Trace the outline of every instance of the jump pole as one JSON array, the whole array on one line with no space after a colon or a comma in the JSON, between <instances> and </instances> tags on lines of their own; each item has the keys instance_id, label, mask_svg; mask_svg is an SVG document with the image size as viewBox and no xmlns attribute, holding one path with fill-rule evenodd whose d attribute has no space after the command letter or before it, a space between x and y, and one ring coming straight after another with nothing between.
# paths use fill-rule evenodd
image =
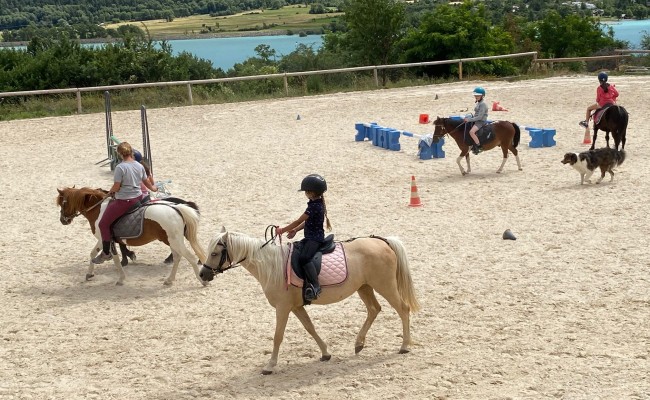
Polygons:
<instances>
[{"instance_id":1,"label":"jump pole","mask_svg":"<svg viewBox=\"0 0 650 400\"><path fill-rule=\"evenodd\" d=\"M148 160L151 172L153 175L153 165L151 151L149 133L147 114L146 106L142 105L141 108L141 122L142 128L143 150L143 156Z\"/></svg>"}]
</instances>

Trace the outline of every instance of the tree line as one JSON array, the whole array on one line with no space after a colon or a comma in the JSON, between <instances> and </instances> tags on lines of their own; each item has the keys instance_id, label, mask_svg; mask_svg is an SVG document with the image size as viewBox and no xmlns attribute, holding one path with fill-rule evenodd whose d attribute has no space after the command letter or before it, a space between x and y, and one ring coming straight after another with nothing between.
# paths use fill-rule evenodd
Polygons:
<instances>
[{"instance_id":1,"label":"tree line","mask_svg":"<svg viewBox=\"0 0 650 400\"><path fill-rule=\"evenodd\" d=\"M341 7L346 13L339 21L328 26L320 50L299 44L294 52L280 58L267 45L257 46L256 55L226 71L213 68L211 63L187 53L175 56L166 41L158 45L136 26L127 25L120 28L121 41L94 47L83 46L63 32L58 36L33 38L25 50L0 50L0 91L14 91L166 81L203 79L372 65L421 62L486 56L538 50L540 57L569 57L611 53L614 48L626 48L627 43L615 40L612 31L604 30L597 17L548 8L532 21L526 13L504 12L492 2L465 2L459 5L439 4L430 0L419 1L417 11L409 10L409 5L397 0L345 0ZM507 76L519 73L530 67L529 59L500 59L466 64L462 67L466 74L490 76ZM382 70L383 83L404 78L407 74L413 77L444 78L457 75L458 65L449 64L404 70ZM250 81L237 84L237 90L259 93L281 92L280 83ZM329 75L304 78L302 83L309 91L318 91L326 83L350 77ZM644 46L650 43L645 36ZM429 1L430 8L422 7Z\"/></svg>"}]
</instances>

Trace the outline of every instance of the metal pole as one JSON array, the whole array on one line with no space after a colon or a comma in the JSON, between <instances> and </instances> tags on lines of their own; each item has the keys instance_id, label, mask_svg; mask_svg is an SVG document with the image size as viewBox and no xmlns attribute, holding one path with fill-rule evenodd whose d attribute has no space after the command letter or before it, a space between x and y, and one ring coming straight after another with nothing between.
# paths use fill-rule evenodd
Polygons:
<instances>
[{"instance_id":1,"label":"metal pole","mask_svg":"<svg viewBox=\"0 0 650 400\"><path fill-rule=\"evenodd\" d=\"M141 123L142 127L143 149L143 156L148 160L151 172L153 175L153 165L151 155L151 150L150 145L148 124L146 107L143 104L141 107Z\"/></svg>"},{"instance_id":2,"label":"metal pole","mask_svg":"<svg viewBox=\"0 0 650 400\"><path fill-rule=\"evenodd\" d=\"M109 91L104 91L105 104L105 108L106 130L106 139L107 151L109 159L112 157L110 146L111 146L111 139L110 139L113 134L112 119L111 101L111 97Z\"/></svg>"}]
</instances>

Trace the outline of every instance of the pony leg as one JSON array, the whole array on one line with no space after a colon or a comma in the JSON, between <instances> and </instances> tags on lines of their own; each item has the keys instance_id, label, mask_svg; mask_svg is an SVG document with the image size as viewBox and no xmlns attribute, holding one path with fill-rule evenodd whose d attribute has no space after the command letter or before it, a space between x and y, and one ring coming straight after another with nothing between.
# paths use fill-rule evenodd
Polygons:
<instances>
[{"instance_id":1,"label":"pony leg","mask_svg":"<svg viewBox=\"0 0 650 400\"><path fill-rule=\"evenodd\" d=\"M467 173L469 174L471 172L471 168L469 152L467 153L466 153L465 157L467 165Z\"/></svg>"},{"instance_id":2,"label":"pony leg","mask_svg":"<svg viewBox=\"0 0 650 400\"><path fill-rule=\"evenodd\" d=\"M458 157L457 157L456 161L461 173L463 176L467 174L467 172L466 172L461 164L461 161L463 157L462 154ZM469 161L468 164L469 166Z\"/></svg>"},{"instance_id":3,"label":"pony leg","mask_svg":"<svg viewBox=\"0 0 650 400\"><path fill-rule=\"evenodd\" d=\"M200 277L200 270L198 266L196 257L184 244L183 238L179 237L169 237L169 244L172 250L173 265L168 278L164 281L164 285L172 285L180 262L181 255L188 260L188 261L193 268L195 275L200 282L205 286L209 282L203 281Z\"/></svg>"},{"instance_id":4,"label":"pony leg","mask_svg":"<svg viewBox=\"0 0 650 400\"><path fill-rule=\"evenodd\" d=\"M399 352L399 354L404 354L410 352L409 345L411 344L410 327L410 307L403 301L402 301L398 290L395 283L387 287L375 287L378 293L387 300L392 307L396 310L402 322L403 335L402 342Z\"/></svg>"},{"instance_id":5,"label":"pony leg","mask_svg":"<svg viewBox=\"0 0 650 400\"><path fill-rule=\"evenodd\" d=\"M326 344L317 333L313 324L307 312L303 306L293 310L294 315L299 319L303 326L316 342L319 347L321 352L321 356L320 361L328 361L331 359L331 355L328 351L327 345Z\"/></svg>"},{"instance_id":6,"label":"pony leg","mask_svg":"<svg viewBox=\"0 0 650 400\"><path fill-rule=\"evenodd\" d=\"M500 166L497 170L496 173L500 173L502 172L507 160L508 156L508 147L502 145L501 147L503 156L502 162Z\"/></svg>"},{"instance_id":7,"label":"pony leg","mask_svg":"<svg viewBox=\"0 0 650 400\"><path fill-rule=\"evenodd\" d=\"M597 137L597 134L598 130L594 125L594 133L591 148L590 146L590 150L594 150Z\"/></svg>"},{"instance_id":8,"label":"pony leg","mask_svg":"<svg viewBox=\"0 0 650 400\"><path fill-rule=\"evenodd\" d=\"M358 354L364 347L367 333L377 316L381 310L381 305L377 300L373 288L367 285L363 285L357 292L367 308L367 316L361 329L357 336L355 344L355 354Z\"/></svg>"},{"instance_id":9,"label":"pony leg","mask_svg":"<svg viewBox=\"0 0 650 400\"><path fill-rule=\"evenodd\" d=\"M181 256L180 255L177 251L173 250L173 246L172 248L172 253L173 263L169 276L164 280L163 284L166 286L171 286L175 280L178 267L180 263Z\"/></svg>"},{"instance_id":10,"label":"pony leg","mask_svg":"<svg viewBox=\"0 0 650 400\"><path fill-rule=\"evenodd\" d=\"M277 364L279 349L283 339L289 315L290 310L286 307L276 307L276 325L274 337L273 342L273 349L271 357L266 366L263 368L262 373L264 375L268 375L272 373L274 368Z\"/></svg>"},{"instance_id":11,"label":"pony leg","mask_svg":"<svg viewBox=\"0 0 650 400\"><path fill-rule=\"evenodd\" d=\"M606 137L605 135L606 140L606 144L607 148L611 147L609 145L609 136L610 132L608 131L606 131Z\"/></svg>"},{"instance_id":12,"label":"pony leg","mask_svg":"<svg viewBox=\"0 0 650 400\"><path fill-rule=\"evenodd\" d=\"M90 260L92 260L99 252L102 248L102 245L101 240L98 240L97 244L93 247L90 253ZM94 276L94 272L95 264L90 261L89 262L89 266L86 275L86 281L90 280Z\"/></svg>"}]
</instances>

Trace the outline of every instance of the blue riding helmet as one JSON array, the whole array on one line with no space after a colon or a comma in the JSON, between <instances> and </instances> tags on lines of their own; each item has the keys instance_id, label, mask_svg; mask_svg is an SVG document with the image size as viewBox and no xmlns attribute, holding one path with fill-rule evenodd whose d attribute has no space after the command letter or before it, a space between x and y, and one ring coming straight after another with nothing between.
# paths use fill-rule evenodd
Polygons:
<instances>
[{"instance_id":1,"label":"blue riding helmet","mask_svg":"<svg viewBox=\"0 0 650 400\"><path fill-rule=\"evenodd\" d=\"M608 75L604 72L600 72L598 75L598 81L602 83L607 82L608 78Z\"/></svg>"},{"instance_id":2,"label":"blue riding helmet","mask_svg":"<svg viewBox=\"0 0 650 400\"><path fill-rule=\"evenodd\" d=\"M487 95L486 94L486 92L484 88L480 87L476 87L473 92L473 95L478 96L478 95L483 96Z\"/></svg>"},{"instance_id":3,"label":"blue riding helmet","mask_svg":"<svg viewBox=\"0 0 650 400\"><path fill-rule=\"evenodd\" d=\"M142 155L139 151L134 149L133 152L134 159L138 162L141 162L142 160Z\"/></svg>"}]
</instances>

